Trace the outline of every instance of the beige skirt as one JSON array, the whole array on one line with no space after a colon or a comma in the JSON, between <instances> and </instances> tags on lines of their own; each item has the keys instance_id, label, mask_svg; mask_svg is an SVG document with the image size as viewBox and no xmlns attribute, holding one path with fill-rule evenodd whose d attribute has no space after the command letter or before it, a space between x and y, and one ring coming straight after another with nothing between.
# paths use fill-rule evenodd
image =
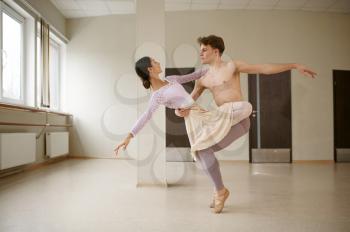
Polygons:
<instances>
[{"instance_id":1,"label":"beige skirt","mask_svg":"<svg viewBox=\"0 0 350 232\"><path fill-rule=\"evenodd\" d=\"M213 110L209 111L202 108L196 103L192 106L191 105L190 111L188 116L184 118L187 132L189 139L191 147L191 155L195 158L196 151L205 149L210 147L216 144L222 140L228 133L230 131L231 127L250 115L251 111L251 104L248 102L227 102ZM236 107L242 112L239 112L233 116L233 111Z\"/></svg>"}]
</instances>

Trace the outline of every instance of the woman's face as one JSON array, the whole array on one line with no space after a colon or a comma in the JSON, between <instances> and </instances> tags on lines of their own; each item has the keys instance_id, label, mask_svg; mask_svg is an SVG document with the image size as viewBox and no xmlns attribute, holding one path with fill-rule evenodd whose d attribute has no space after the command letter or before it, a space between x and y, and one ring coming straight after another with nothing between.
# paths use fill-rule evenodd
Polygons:
<instances>
[{"instance_id":1,"label":"woman's face","mask_svg":"<svg viewBox=\"0 0 350 232\"><path fill-rule=\"evenodd\" d=\"M157 77L162 71L162 70L159 62L152 58L151 59L151 63L152 67L149 68L150 75L151 74L156 74Z\"/></svg>"}]
</instances>

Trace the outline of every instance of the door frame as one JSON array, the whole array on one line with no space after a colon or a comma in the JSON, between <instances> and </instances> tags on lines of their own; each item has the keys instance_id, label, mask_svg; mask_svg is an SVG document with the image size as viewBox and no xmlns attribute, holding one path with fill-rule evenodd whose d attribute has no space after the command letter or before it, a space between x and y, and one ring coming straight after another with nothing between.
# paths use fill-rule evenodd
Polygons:
<instances>
[{"instance_id":1,"label":"door frame","mask_svg":"<svg viewBox=\"0 0 350 232\"><path fill-rule=\"evenodd\" d=\"M293 132L292 115L293 110L292 101L292 92L291 77L292 79L291 71L285 71L290 73L288 78L290 89L290 135L289 133L290 139L290 148L279 148L273 149L275 148L265 148L271 150L275 150L275 152L279 152L278 150L284 151L281 150L285 149L289 149L290 152L289 157L289 162L280 162L282 163L293 163L293 143L292 130ZM257 84L257 78L259 74L248 74L248 98L250 100L252 95L251 95L253 91L257 92L256 88ZM260 149L263 153L263 148L253 148L252 145L253 138L253 134L251 131L249 134L249 163L258 163L253 161L252 156L252 150L255 149ZM251 122L256 117L252 117L255 111L258 115L260 113L256 107L254 108L258 101L258 99L253 99L254 103L252 102L251 102L253 106L253 113L251 117ZM251 78L255 78L255 86L250 85L251 81L249 81ZM259 163L280 163L278 162L258 162ZM259 79L262 78L270 78L268 77L259 77ZM257 125L258 124L254 123L256 127Z\"/></svg>"},{"instance_id":2,"label":"door frame","mask_svg":"<svg viewBox=\"0 0 350 232\"><path fill-rule=\"evenodd\" d=\"M349 162L347 161L338 161L337 153L337 149L336 144L337 139L336 118L336 88L335 90L336 84L336 72L349 72L350 75L350 70L337 69L333 69L332 72L333 90L332 88L333 94L333 134L333 156L334 162L347 163ZM341 149L340 147L339 149Z\"/></svg>"}]
</instances>

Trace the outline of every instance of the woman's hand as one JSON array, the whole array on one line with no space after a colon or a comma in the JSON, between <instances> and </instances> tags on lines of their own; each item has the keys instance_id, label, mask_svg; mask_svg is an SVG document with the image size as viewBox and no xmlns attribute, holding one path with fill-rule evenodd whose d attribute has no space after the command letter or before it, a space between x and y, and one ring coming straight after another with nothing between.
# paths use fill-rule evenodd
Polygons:
<instances>
[{"instance_id":1,"label":"woman's hand","mask_svg":"<svg viewBox=\"0 0 350 232\"><path fill-rule=\"evenodd\" d=\"M310 77L314 79L315 78L317 74L313 71L305 66L300 64L298 64L297 63L296 68L302 75Z\"/></svg>"},{"instance_id":2,"label":"woman's hand","mask_svg":"<svg viewBox=\"0 0 350 232\"><path fill-rule=\"evenodd\" d=\"M176 115L180 117L187 117L190 111L190 109L176 109L175 112Z\"/></svg>"},{"instance_id":3,"label":"woman's hand","mask_svg":"<svg viewBox=\"0 0 350 232\"><path fill-rule=\"evenodd\" d=\"M114 150L117 157L118 153L118 152L121 147L123 147L123 149L124 151L127 147L132 137L133 137L132 134L129 134L124 140L122 143L120 143Z\"/></svg>"}]
</instances>

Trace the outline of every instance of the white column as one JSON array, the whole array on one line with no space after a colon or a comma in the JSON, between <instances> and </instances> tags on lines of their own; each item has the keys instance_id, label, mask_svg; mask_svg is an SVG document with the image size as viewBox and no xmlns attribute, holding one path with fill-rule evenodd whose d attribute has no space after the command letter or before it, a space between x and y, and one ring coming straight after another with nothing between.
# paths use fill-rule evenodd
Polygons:
<instances>
[{"instance_id":1,"label":"white column","mask_svg":"<svg viewBox=\"0 0 350 232\"><path fill-rule=\"evenodd\" d=\"M137 166L137 186L154 185L166 186L166 178L165 135L165 109L161 106L153 115L152 120L139 133L136 138L137 142L138 163ZM165 42L165 25L164 0L136 0L136 44L135 61L144 56L150 56L160 62L163 72L165 71L165 52L164 48ZM140 81L137 87L137 95L139 100L138 105L138 117L147 109L148 101L143 100L146 96L150 96L150 89L146 90Z\"/></svg>"}]
</instances>

